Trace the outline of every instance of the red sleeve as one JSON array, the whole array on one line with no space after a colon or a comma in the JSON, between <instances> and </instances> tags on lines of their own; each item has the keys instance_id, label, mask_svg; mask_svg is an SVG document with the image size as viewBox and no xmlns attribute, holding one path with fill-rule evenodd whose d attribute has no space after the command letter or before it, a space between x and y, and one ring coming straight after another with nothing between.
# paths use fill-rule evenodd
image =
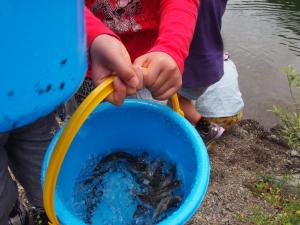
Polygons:
<instances>
[{"instance_id":1,"label":"red sleeve","mask_svg":"<svg viewBox=\"0 0 300 225\"><path fill-rule=\"evenodd\" d=\"M166 53L170 55L176 62L181 72L183 72L184 66L184 61L187 57L190 43L192 39L195 27L197 16L198 9L199 5L199 0L160 0L160 23L159 34L154 46L149 52L154 52L161 51Z\"/></svg>"},{"instance_id":2,"label":"red sleeve","mask_svg":"<svg viewBox=\"0 0 300 225\"><path fill-rule=\"evenodd\" d=\"M103 23L96 17L94 16L90 10L86 7L85 8L85 15L86 25L87 43L88 49L90 49L90 47L94 39L98 36L102 34L107 34L115 37L118 39L120 38Z\"/></svg>"}]
</instances>

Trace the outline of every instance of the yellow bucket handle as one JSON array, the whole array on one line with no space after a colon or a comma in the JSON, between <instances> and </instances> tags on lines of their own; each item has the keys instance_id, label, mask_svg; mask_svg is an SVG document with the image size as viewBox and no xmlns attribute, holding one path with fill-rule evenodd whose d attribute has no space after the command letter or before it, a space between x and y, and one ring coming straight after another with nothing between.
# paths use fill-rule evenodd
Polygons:
<instances>
[{"instance_id":1,"label":"yellow bucket handle","mask_svg":"<svg viewBox=\"0 0 300 225\"><path fill-rule=\"evenodd\" d=\"M110 76L104 80L104 82L94 89L80 105L72 116L70 120L65 127L54 149L50 159L46 173L44 185L44 195L43 193L45 211L49 219L53 225L59 225L59 222L57 218L55 213L54 202L54 193L58 176L62 163L67 152L75 136L82 125L90 114L107 96L113 92L113 81L114 77ZM180 108L177 94L175 93L171 98L172 105L174 110L183 116L183 112Z\"/></svg>"}]
</instances>

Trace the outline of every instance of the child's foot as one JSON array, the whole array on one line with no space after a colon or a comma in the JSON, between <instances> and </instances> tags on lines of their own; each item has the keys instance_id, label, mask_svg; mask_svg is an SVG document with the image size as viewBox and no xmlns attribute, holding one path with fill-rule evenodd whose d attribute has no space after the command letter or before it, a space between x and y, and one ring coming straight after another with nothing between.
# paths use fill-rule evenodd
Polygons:
<instances>
[{"instance_id":1,"label":"child's foot","mask_svg":"<svg viewBox=\"0 0 300 225\"><path fill-rule=\"evenodd\" d=\"M49 220L44 209L39 207L32 207L32 217L33 225L48 225L50 221Z\"/></svg>"},{"instance_id":2,"label":"child's foot","mask_svg":"<svg viewBox=\"0 0 300 225\"><path fill-rule=\"evenodd\" d=\"M8 225L28 225L29 223L29 219L28 214L23 204L18 200L17 200L15 205L9 216L8 223Z\"/></svg>"},{"instance_id":3,"label":"child's foot","mask_svg":"<svg viewBox=\"0 0 300 225\"><path fill-rule=\"evenodd\" d=\"M214 141L220 137L221 137L225 129L217 124L213 123L211 123L208 121L204 119L200 119L200 121L196 124L196 128L204 142L206 146L208 146Z\"/></svg>"}]
</instances>

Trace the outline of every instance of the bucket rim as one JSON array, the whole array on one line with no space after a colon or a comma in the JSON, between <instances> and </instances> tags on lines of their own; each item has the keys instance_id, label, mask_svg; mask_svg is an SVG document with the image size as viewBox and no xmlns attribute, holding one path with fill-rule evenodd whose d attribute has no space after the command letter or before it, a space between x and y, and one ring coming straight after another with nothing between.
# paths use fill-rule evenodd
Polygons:
<instances>
[{"instance_id":1,"label":"bucket rim","mask_svg":"<svg viewBox=\"0 0 300 225\"><path fill-rule=\"evenodd\" d=\"M196 159L197 171L191 190L182 203L179 208L164 220L156 225L178 225L186 223L194 214L197 210L204 198L208 187L210 174L210 163L206 147L196 129L183 117L167 106L156 102L140 99L126 99L123 105L118 107L126 106L130 107L139 105L146 107L152 107L174 120L188 133L196 151L194 151ZM47 150L43 161L41 179L42 186L44 189L44 181L47 169L53 150L65 126L64 124L56 134L52 140ZM61 219L61 214L65 217L72 218L71 221L76 221L76 224L81 225L87 225L82 221L80 220L67 210L60 198L57 195L55 190L55 209L58 205L61 211L57 213L57 217ZM112 107L116 107L110 103L104 102L95 109L91 114L92 115L103 110L107 110Z\"/></svg>"}]
</instances>

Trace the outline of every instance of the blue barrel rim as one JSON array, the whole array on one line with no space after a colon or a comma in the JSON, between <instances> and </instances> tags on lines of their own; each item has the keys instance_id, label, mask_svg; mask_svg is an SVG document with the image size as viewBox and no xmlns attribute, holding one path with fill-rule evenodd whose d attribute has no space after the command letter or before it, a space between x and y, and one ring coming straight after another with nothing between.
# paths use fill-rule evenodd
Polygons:
<instances>
[{"instance_id":1,"label":"blue barrel rim","mask_svg":"<svg viewBox=\"0 0 300 225\"><path fill-rule=\"evenodd\" d=\"M177 210L164 220L156 225L178 225L186 223L195 213L199 207L205 196L208 187L210 174L210 166L209 157L207 152L206 147L196 129L183 117L174 111L170 108L166 106L152 101L139 99L128 99L124 101L124 105L134 106L142 104L142 105L146 105L151 107L158 108L160 112L166 115L171 117L178 122L178 124L184 128L185 130L189 130L189 135L191 135L192 142L194 146L194 149L198 149L198 151L195 151L197 166L197 170L196 175L193 186L190 192L186 198ZM56 134L52 140L49 146L45 155L42 167L41 178L42 188L44 186L45 173L55 146L64 128L64 125ZM85 223L77 218L71 213L66 208L59 198L55 195L55 205L59 205L60 212L56 212L58 220L64 214L64 217L73 218L78 224L86 225ZM100 105L93 111L91 115L98 112L102 110L109 109L113 105L105 102Z\"/></svg>"}]
</instances>

